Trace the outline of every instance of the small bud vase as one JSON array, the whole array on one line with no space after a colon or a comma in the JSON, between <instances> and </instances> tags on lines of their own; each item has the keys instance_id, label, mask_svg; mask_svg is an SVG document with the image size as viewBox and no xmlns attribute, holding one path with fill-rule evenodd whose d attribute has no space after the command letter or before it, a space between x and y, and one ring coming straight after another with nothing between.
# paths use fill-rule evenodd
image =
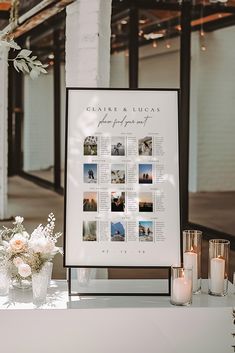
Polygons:
<instances>
[{"instance_id":1,"label":"small bud vase","mask_svg":"<svg viewBox=\"0 0 235 353\"><path fill-rule=\"evenodd\" d=\"M41 304L45 303L47 294L48 285L50 278L51 272L51 268L50 263L46 262L43 266L39 272L35 273L32 274L32 282L33 298L33 302L36 304Z\"/></svg>"}]
</instances>

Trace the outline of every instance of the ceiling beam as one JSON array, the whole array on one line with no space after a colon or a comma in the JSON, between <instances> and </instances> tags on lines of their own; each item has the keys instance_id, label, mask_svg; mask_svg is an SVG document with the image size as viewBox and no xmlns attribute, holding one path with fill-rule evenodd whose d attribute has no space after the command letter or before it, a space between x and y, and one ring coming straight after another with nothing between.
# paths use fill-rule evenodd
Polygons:
<instances>
[{"instance_id":1,"label":"ceiling beam","mask_svg":"<svg viewBox=\"0 0 235 353\"><path fill-rule=\"evenodd\" d=\"M159 9L166 10L179 11L181 7L181 6L178 2L172 3L167 2L163 0L157 0L159 1L153 0L113 0L113 7L118 9L122 9L131 8L129 7L133 5L135 6L139 9L147 9L145 10L152 9Z\"/></svg>"},{"instance_id":2,"label":"ceiling beam","mask_svg":"<svg viewBox=\"0 0 235 353\"><path fill-rule=\"evenodd\" d=\"M43 0L37 5L26 13L19 17L18 21L18 25L14 25L10 24L3 30L13 32L15 38L19 37L30 31L34 28L41 24L45 21L64 10L65 7L75 0Z\"/></svg>"},{"instance_id":3,"label":"ceiling beam","mask_svg":"<svg viewBox=\"0 0 235 353\"><path fill-rule=\"evenodd\" d=\"M216 19L216 20L208 22L203 24L203 30L206 32L210 32L227 27L235 25L235 15L231 15L226 17ZM199 26L194 26L192 29L193 31L202 29L201 28L201 25L197 25Z\"/></svg>"}]
</instances>

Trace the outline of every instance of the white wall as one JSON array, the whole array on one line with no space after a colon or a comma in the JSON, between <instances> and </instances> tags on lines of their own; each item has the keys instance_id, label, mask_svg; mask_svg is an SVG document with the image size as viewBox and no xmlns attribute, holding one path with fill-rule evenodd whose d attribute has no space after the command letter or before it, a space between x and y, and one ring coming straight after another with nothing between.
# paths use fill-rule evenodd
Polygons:
<instances>
[{"instance_id":1,"label":"white wall","mask_svg":"<svg viewBox=\"0 0 235 353\"><path fill-rule=\"evenodd\" d=\"M8 49L0 46L0 221L8 217L7 208L7 194L8 190L7 177L8 156L7 139L8 112L7 110L8 96L8 65L7 61L8 57Z\"/></svg>"},{"instance_id":2,"label":"white wall","mask_svg":"<svg viewBox=\"0 0 235 353\"><path fill-rule=\"evenodd\" d=\"M38 79L33 80L26 76L24 82L24 87L25 91L24 98L24 168L25 171L39 170L48 168L54 165L54 158L53 154L54 146L54 140L53 126L54 122L53 95L53 73L51 69L47 75L41 75ZM66 95L65 74L65 65L62 63L60 73L61 71L61 167L64 168L65 144L65 99Z\"/></svg>"},{"instance_id":3,"label":"white wall","mask_svg":"<svg viewBox=\"0 0 235 353\"><path fill-rule=\"evenodd\" d=\"M158 88L179 88L179 38L171 41L171 49L165 49L165 42L159 43L157 48L153 48L152 45L141 47L139 51L139 88L149 88L153 87ZM128 67L129 58L124 51L122 52L116 53L111 56L111 62L110 85L112 87L118 87L123 88L128 87L129 78Z\"/></svg>"},{"instance_id":4,"label":"white wall","mask_svg":"<svg viewBox=\"0 0 235 353\"><path fill-rule=\"evenodd\" d=\"M191 96L190 119L190 150L189 173L189 190L193 192L200 191L224 191L235 190L235 118L234 114L235 102L235 47L233 43L235 31L235 27L231 27L213 32L206 34L206 44L207 48L206 52L201 52L198 33L192 33L191 70ZM140 52L139 87L174 88L179 87L179 39L171 40L171 48L166 50L164 41L156 49L151 46L141 47ZM128 57L124 57L124 52L112 55L111 62L111 87L126 87L128 83Z\"/></svg>"},{"instance_id":5,"label":"white wall","mask_svg":"<svg viewBox=\"0 0 235 353\"><path fill-rule=\"evenodd\" d=\"M199 55L198 60L198 79L199 83L198 96L198 190L203 191L225 190L226 191L235 190L235 91L235 48L234 44L235 30L235 26L213 32L207 34L206 39L207 50Z\"/></svg>"},{"instance_id":6,"label":"white wall","mask_svg":"<svg viewBox=\"0 0 235 353\"><path fill-rule=\"evenodd\" d=\"M48 70L48 74L39 76L37 80L32 80L29 76L25 76L24 81L24 118L23 131L24 137L23 141L24 155L24 170L28 171L44 169L53 166L53 146L54 142L53 127L53 122L54 118L53 113L53 75L52 70Z\"/></svg>"}]
</instances>

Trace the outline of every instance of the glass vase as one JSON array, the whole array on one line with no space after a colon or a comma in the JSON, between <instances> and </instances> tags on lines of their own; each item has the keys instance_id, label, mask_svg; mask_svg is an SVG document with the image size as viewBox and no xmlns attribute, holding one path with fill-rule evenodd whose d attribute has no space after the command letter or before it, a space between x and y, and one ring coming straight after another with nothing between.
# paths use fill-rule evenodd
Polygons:
<instances>
[{"instance_id":1,"label":"glass vase","mask_svg":"<svg viewBox=\"0 0 235 353\"><path fill-rule=\"evenodd\" d=\"M181 306L186 306L191 304L192 300L192 269L185 269L184 267L172 266L171 269L171 304Z\"/></svg>"},{"instance_id":2,"label":"glass vase","mask_svg":"<svg viewBox=\"0 0 235 353\"><path fill-rule=\"evenodd\" d=\"M76 270L77 274L77 279L78 283L80 286L84 286L88 285L90 281L92 276L93 270L92 268L79 268Z\"/></svg>"},{"instance_id":3,"label":"glass vase","mask_svg":"<svg viewBox=\"0 0 235 353\"><path fill-rule=\"evenodd\" d=\"M13 278L12 280L12 284L13 288L24 290L29 289L32 287L32 283L31 278L20 278L16 277L18 278Z\"/></svg>"},{"instance_id":4,"label":"glass vase","mask_svg":"<svg viewBox=\"0 0 235 353\"><path fill-rule=\"evenodd\" d=\"M35 273L32 274L32 282L33 298L33 302L36 304L41 304L45 303L47 294L48 284L50 276L51 265L50 267L48 264L49 263L45 263L39 272Z\"/></svg>"},{"instance_id":5,"label":"glass vase","mask_svg":"<svg viewBox=\"0 0 235 353\"><path fill-rule=\"evenodd\" d=\"M0 296L3 296L8 295L9 291L10 283L10 277L8 269L5 267L0 267Z\"/></svg>"},{"instance_id":6,"label":"glass vase","mask_svg":"<svg viewBox=\"0 0 235 353\"><path fill-rule=\"evenodd\" d=\"M201 289L201 242L202 232L197 230L184 230L183 233L183 257L184 267L187 268L192 268L193 288L193 293L199 293Z\"/></svg>"},{"instance_id":7,"label":"glass vase","mask_svg":"<svg viewBox=\"0 0 235 353\"><path fill-rule=\"evenodd\" d=\"M47 268L48 274L48 287L50 287L50 284L52 277L53 263L51 261L47 261L49 262L46 262L44 266L48 267Z\"/></svg>"},{"instance_id":8,"label":"glass vase","mask_svg":"<svg viewBox=\"0 0 235 353\"><path fill-rule=\"evenodd\" d=\"M219 296L223 296L227 295L228 289L228 279L229 261L229 257L230 241L223 239L213 239L209 241L209 246L208 271L209 293L211 295Z\"/></svg>"}]
</instances>

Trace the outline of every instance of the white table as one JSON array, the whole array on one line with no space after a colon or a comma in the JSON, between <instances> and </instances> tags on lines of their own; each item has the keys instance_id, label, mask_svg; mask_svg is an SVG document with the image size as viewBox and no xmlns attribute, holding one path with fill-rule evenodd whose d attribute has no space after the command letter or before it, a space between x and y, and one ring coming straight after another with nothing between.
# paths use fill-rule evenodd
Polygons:
<instances>
[{"instance_id":1,"label":"white table","mask_svg":"<svg viewBox=\"0 0 235 353\"><path fill-rule=\"evenodd\" d=\"M234 352L235 339L231 333L235 333L235 326L233 322L233 307L235 307L235 297L230 283L230 294L225 297L215 297L205 294L207 282L203 280L203 293L193 296L193 304L189 307L174 307L169 302L169 297L124 296L118 297L86 297L82 298L76 297L68 298L66 281L53 281L50 287L46 304L39 308L35 307L32 302L32 292L28 290L23 292L19 290L11 290L9 297L0 297L0 323L1 353L8 353L136 353L230 353Z\"/></svg>"}]
</instances>

